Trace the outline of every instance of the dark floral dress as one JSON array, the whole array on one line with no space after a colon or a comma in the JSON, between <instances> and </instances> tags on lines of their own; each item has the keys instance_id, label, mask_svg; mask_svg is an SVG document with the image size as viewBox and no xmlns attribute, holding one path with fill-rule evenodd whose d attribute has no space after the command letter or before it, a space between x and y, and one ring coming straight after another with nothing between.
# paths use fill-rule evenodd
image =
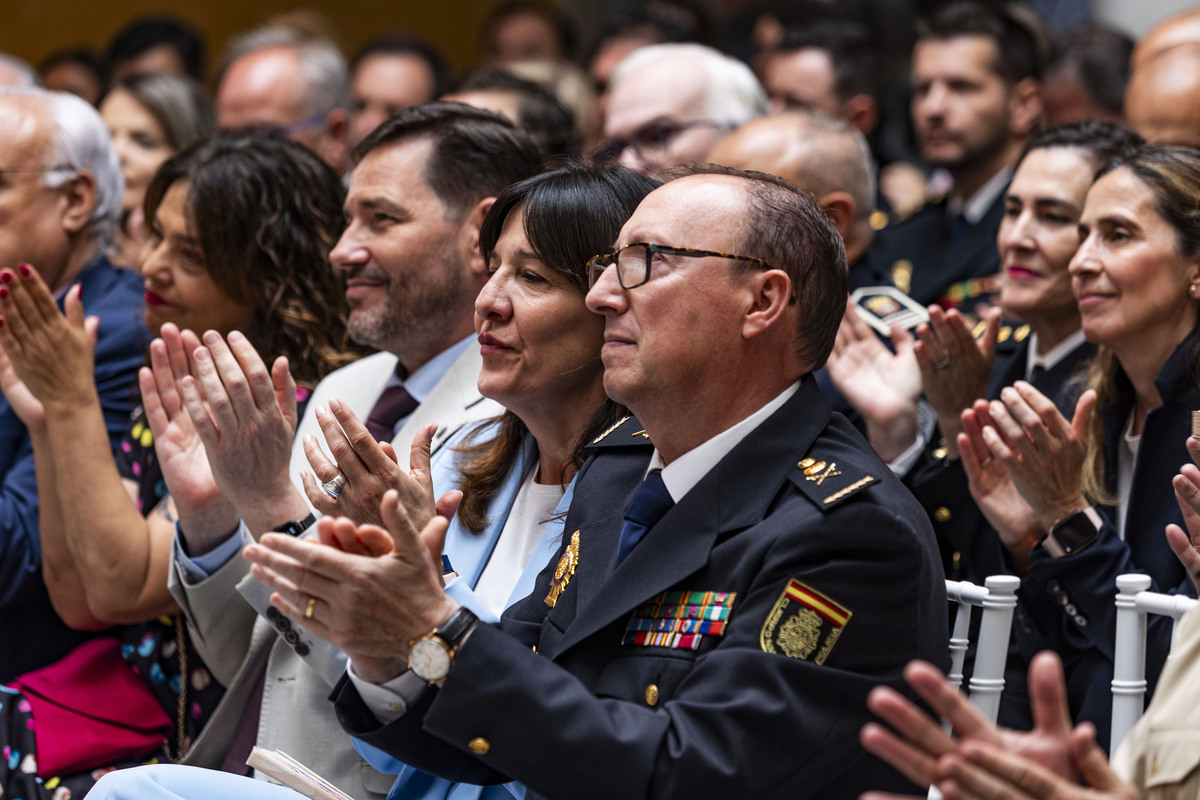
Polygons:
<instances>
[{"instance_id":1,"label":"dark floral dress","mask_svg":"<svg viewBox=\"0 0 1200 800\"><path fill-rule=\"evenodd\" d=\"M108 766L71 775L38 778L35 720L26 696L10 687L0 687L0 735L7 734L0 756L0 796L5 800L65 800L82 797L102 775L115 769L177 759L193 741L218 704L225 690L210 674L193 646L182 617L168 616L116 629L122 657L152 692L174 724L171 735L163 741L162 746L140 758L126 760ZM116 459L122 477L135 481L139 488L137 504L143 515L154 512L167 493L153 445L153 437L140 406L134 413L130 429L122 441Z\"/></svg>"}]
</instances>

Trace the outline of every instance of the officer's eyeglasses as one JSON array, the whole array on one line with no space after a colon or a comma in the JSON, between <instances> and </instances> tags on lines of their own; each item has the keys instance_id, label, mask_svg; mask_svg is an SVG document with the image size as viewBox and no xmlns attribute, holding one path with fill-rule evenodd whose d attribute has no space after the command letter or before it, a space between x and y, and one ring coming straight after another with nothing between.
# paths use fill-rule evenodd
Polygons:
<instances>
[{"instance_id":1,"label":"officer's eyeglasses","mask_svg":"<svg viewBox=\"0 0 1200 800\"><path fill-rule=\"evenodd\" d=\"M733 254L648 243L634 243L624 246L615 253L594 256L588 263L589 286L594 286L606 268L611 265L616 265L618 282L622 288L628 290L643 285L649 280L652 264L658 255L665 255L695 258L714 257L742 261L756 264L766 269L775 269L769 263L761 259Z\"/></svg>"}]
</instances>

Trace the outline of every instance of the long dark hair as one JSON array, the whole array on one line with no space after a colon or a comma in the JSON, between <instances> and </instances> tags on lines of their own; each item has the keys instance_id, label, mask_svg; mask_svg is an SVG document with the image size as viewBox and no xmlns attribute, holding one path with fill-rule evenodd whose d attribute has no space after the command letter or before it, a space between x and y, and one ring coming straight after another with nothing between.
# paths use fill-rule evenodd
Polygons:
<instances>
[{"instance_id":1,"label":"long dark hair","mask_svg":"<svg viewBox=\"0 0 1200 800\"><path fill-rule=\"evenodd\" d=\"M485 260L489 260L509 214L520 207L524 214L524 232L535 255L542 263L559 274L583 294L588 290L587 262L592 256L611 251L622 226L643 198L659 185L657 180L616 165L569 162L557 169L514 184L499 194L481 226L480 248ZM497 417L499 431L495 437L482 442L477 435L468 438L458 449L463 497L458 513L460 521L475 534L487 527L487 507L506 478L529 432L524 423L510 410ZM573 459L576 470L585 458L583 447L627 412L610 399L606 399L576 440Z\"/></svg>"},{"instance_id":2,"label":"long dark hair","mask_svg":"<svg viewBox=\"0 0 1200 800\"><path fill-rule=\"evenodd\" d=\"M165 162L148 186L144 208L147 221L152 219L167 190L178 180L188 180L187 209L211 279L229 298L252 306L252 322L245 334L266 361L285 354L297 383L310 388L329 372L358 357L346 333L347 309L342 278L329 266L328 255L343 230L343 188L339 177L308 149L276 136L223 134L196 144Z\"/></svg>"}]
</instances>

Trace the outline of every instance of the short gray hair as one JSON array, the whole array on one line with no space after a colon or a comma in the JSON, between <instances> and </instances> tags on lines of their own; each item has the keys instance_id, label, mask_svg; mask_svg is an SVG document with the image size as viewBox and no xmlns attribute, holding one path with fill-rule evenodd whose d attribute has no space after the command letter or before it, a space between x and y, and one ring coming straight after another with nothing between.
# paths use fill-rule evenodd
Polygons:
<instances>
[{"instance_id":1,"label":"short gray hair","mask_svg":"<svg viewBox=\"0 0 1200 800\"><path fill-rule=\"evenodd\" d=\"M295 51L300 63L304 87L300 100L307 115L326 114L335 109L349 109L351 105L350 76L346 61L338 47L330 40L292 27L278 25L256 28L234 39L227 49L218 78L218 86L228 69L236 60L257 51L269 48L287 48Z\"/></svg>"},{"instance_id":2,"label":"short gray hair","mask_svg":"<svg viewBox=\"0 0 1200 800\"><path fill-rule=\"evenodd\" d=\"M25 61L8 53L0 52L0 71L9 70L15 77L17 82L9 85L17 87L35 87L40 85L40 80L35 70Z\"/></svg>"},{"instance_id":3,"label":"short gray hair","mask_svg":"<svg viewBox=\"0 0 1200 800\"><path fill-rule=\"evenodd\" d=\"M876 183L872 154L866 139L859 130L844 119L831 117L818 111L804 109L786 112L782 116L795 117L798 135L806 142L808 151L818 154L820 158L805 159L804 173L812 178L805 187L819 196L832 191L845 191L855 202L855 223L865 223L868 219L875 205Z\"/></svg>"},{"instance_id":4,"label":"short gray hair","mask_svg":"<svg viewBox=\"0 0 1200 800\"><path fill-rule=\"evenodd\" d=\"M706 73L705 97L709 115L713 121L733 127L765 115L769 108L765 91L751 70L744 62L705 45L690 43L665 43L639 48L620 62L614 71L611 83L616 83L650 65L667 60L692 60Z\"/></svg>"},{"instance_id":5,"label":"short gray hair","mask_svg":"<svg viewBox=\"0 0 1200 800\"><path fill-rule=\"evenodd\" d=\"M103 252L109 246L120 222L124 185L118 157L108 130L95 108L77 96L66 92L56 92L34 87L0 87L0 96L31 97L45 109L53 128L45 166L59 168L45 171L42 184L50 188L60 188L77 173L85 170L91 174L95 183L95 199L91 216L82 233L95 239Z\"/></svg>"}]
</instances>

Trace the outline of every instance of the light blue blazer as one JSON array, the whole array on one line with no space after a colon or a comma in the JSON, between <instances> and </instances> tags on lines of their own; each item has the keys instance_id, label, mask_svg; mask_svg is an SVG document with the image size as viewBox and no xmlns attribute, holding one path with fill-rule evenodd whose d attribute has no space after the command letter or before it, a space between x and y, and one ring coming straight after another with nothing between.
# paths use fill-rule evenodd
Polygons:
<instances>
[{"instance_id":1,"label":"light blue blazer","mask_svg":"<svg viewBox=\"0 0 1200 800\"><path fill-rule=\"evenodd\" d=\"M458 577L446 587L446 592L461 605L470 608L483 622L499 622L498 617L479 601L473 591L505 525L519 489L536 461L536 448L532 437L527 437L512 468L488 508L488 526L478 534L471 533L455 518L448 529L445 550ZM356 739L353 745L374 768L384 773L397 774L397 778L388 795L388 800L522 800L525 794L525 785L515 782L490 787L455 783L420 771ZM567 509L573 496L574 480L571 481L557 507L555 517L547 523L537 548L508 598L506 607L530 594L536 578L557 550L560 543ZM431 468L433 484L440 495L460 484L455 447L469 436L471 431L479 430L480 439L487 440L498 428L497 423L486 423L483 428L473 425L459 432L440 449Z\"/></svg>"}]
</instances>

